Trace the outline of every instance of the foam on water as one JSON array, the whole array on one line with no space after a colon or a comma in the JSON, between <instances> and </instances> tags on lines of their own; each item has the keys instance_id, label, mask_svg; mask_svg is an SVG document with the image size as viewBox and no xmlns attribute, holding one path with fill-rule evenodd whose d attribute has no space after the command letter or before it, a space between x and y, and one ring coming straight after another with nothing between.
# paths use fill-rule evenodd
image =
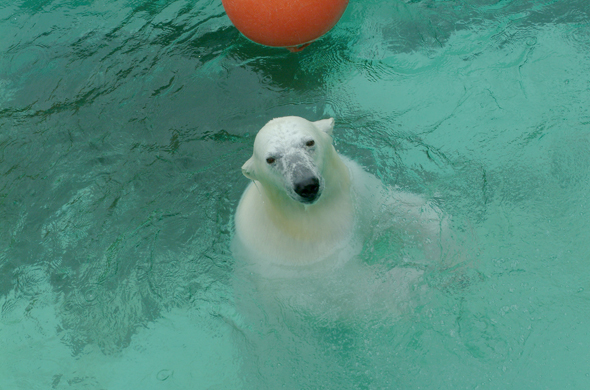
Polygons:
<instances>
[{"instance_id":1,"label":"foam on water","mask_svg":"<svg viewBox=\"0 0 590 390\"><path fill-rule=\"evenodd\" d=\"M20 1L0 7L0 389L278 389L324 388L329 389L490 389L587 388L590 384L590 240L588 193L590 189L590 6L586 0L352 1L338 27L299 54L257 46L239 35L231 25L218 1L106 1L94 2ZM449 217L453 245L435 262L419 262L420 252L401 247L393 225L377 219L361 254L371 272L337 274L319 282L297 281L319 304L305 308L307 296L285 301L260 296L253 286L236 293L235 261L230 252L233 211L247 182L239 167L251 155L254 135L270 118L295 114L311 120L336 117L335 140L338 151L357 161L386 184L425 196ZM372 302L347 295L347 283L381 292L389 271L403 264L403 257L416 260L395 276L408 291ZM325 288L342 297L356 316L342 317L330 302L321 300ZM420 278L409 277L411 266L420 270Z\"/></svg>"}]
</instances>

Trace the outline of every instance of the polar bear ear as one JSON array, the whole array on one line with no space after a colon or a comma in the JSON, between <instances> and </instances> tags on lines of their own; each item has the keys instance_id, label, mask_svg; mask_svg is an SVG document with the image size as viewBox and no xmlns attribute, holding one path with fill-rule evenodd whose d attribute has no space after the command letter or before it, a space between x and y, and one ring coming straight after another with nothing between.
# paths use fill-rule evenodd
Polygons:
<instances>
[{"instance_id":1,"label":"polar bear ear","mask_svg":"<svg viewBox=\"0 0 590 390\"><path fill-rule=\"evenodd\" d=\"M256 180L255 173L255 166L253 157L252 157L246 161L243 165L241 169L242 169L242 173L249 179L254 180Z\"/></svg>"},{"instance_id":2,"label":"polar bear ear","mask_svg":"<svg viewBox=\"0 0 590 390\"><path fill-rule=\"evenodd\" d=\"M325 119L314 122L313 122L316 127L325 133L331 136L332 136L334 125L335 122L333 118L328 118L330 119Z\"/></svg>"}]
</instances>

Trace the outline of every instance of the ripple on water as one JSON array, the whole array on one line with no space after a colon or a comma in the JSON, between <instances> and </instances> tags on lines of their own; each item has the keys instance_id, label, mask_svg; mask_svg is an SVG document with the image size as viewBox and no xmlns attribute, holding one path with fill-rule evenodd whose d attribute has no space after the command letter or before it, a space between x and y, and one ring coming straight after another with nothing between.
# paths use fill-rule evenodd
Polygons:
<instances>
[{"instance_id":1,"label":"ripple on water","mask_svg":"<svg viewBox=\"0 0 590 390\"><path fill-rule=\"evenodd\" d=\"M99 283L89 283L76 290L75 300L75 304L79 307L86 307L109 303L115 299L115 295L113 291L104 287L104 286Z\"/></svg>"},{"instance_id":2,"label":"ripple on water","mask_svg":"<svg viewBox=\"0 0 590 390\"><path fill-rule=\"evenodd\" d=\"M579 27L572 31L569 37L571 40L577 44L582 44L584 49L587 53L588 44L590 44L590 24L586 24Z\"/></svg>"},{"instance_id":3,"label":"ripple on water","mask_svg":"<svg viewBox=\"0 0 590 390\"><path fill-rule=\"evenodd\" d=\"M173 375L174 371L169 369L162 369L156 374L156 378L160 381L165 381Z\"/></svg>"},{"instance_id":4,"label":"ripple on water","mask_svg":"<svg viewBox=\"0 0 590 390\"><path fill-rule=\"evenodd\" d=\"M15 89L11 88L11 84L9 81L0 79L0 107L1 107L6 103L12 100L16 91Z\"/></svg>"},{"instance_id":5,"label":"ripple on water","mask_svg":"<svg viewBox=\"0 0 590 390\"><path fill-rule=\"evenodd\" d=\"M35 45L31 45L18 50L17 49L15 54L10 57L10 64L8 68L8 74L14 75L17 74L22 74L30 72L38 72L39 68L44 68L48 62L48 57L47 48L42 47Z\"/></svg>"}]
</instances>

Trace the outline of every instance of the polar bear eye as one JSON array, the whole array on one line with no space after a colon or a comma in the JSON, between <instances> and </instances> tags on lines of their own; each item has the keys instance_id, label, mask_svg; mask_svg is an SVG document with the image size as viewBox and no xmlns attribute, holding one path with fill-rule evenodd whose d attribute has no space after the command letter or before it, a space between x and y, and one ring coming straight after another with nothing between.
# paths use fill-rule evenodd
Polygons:
<instances>
[{"instance_id":1,"label":"polar bear eye","mask_svg":"<svg viewBox=\"0 0 590 390\"><path fill-rule=\"evenodd\" d=\"M273 157L268 157L267 159L266 157L266 161L268 164L272 164L277 160Z\"/></svg>"},{"instance_id":2,"label":"polar bear eye","mask_svg":"<svg viewBox=\"0 0 590 390\"><path fill-rule=\"evenodd\" d=\"M311 147L315 145L315 141L314 140L310 140L306 142L306 146L309 147Z\"/></svg>"}]
</instances>

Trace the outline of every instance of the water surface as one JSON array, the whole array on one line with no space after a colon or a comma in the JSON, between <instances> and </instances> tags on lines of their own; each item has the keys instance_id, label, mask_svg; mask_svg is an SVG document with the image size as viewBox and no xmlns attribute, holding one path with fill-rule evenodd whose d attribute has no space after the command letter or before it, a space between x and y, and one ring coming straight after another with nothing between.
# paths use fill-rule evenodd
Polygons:
<instances>
[{"instance_id":1,"label":"water surface","mask_svg":"<svg viewBox=\"0 0 590 390\"><path fill-rule=\"evenodd\" d=\"M0 3L0 389L420 389L587 389L590 385L590 203L590 4L585 0L352 1L340 23L329 34L300 53L261 47L245 39L232 27L219 1L33 1ZM386 184L425 196L451 218L456 249L428 268L415 287L424 298L404 308L395 320L324 321L287 306L276 313L252 303L253 317L237 306L233 286L235 261L231 254L232 216L246 182L239 167L249 157L255 133L269 118L296 114L312 120L336 117L336 149L362 164ZM366 244L367 262L396 262L390 251L395 239L384 233Z\"/></svg>"}]
</instances>

